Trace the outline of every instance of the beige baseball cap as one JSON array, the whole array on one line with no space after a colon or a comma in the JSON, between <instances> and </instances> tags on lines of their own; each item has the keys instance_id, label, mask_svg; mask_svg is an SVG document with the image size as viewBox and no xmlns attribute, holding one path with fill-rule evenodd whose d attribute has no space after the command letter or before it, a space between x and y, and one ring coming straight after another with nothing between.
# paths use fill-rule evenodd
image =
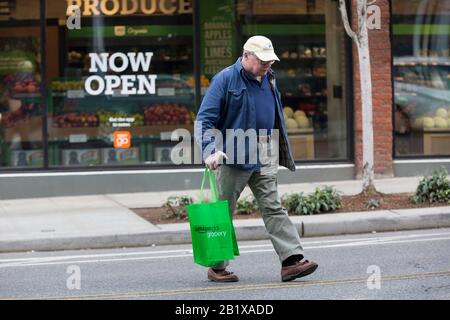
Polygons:
<instances>
[{"instance_id":1,"label":"beige baseball cap","mask_svg":"<svg viewBox=\"0 0 450 320\"><path fill-rule=\"evenodd\" d=\"M276 54L275 54L273 46L271 40L264 36L256 35L258 36L253 36L248 39L244 45L244 50L250 51L254 53L260 60L265 61L274 61L272 60L280 61Z\"/></svg>"}]
</instances>

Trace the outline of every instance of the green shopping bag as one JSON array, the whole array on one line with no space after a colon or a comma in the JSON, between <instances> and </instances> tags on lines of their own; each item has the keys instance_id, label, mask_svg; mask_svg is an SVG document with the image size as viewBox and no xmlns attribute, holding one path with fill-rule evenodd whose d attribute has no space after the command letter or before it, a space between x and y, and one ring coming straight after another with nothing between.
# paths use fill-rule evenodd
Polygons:
<instances>
[{"instance_id":1,"label":"green shopping bag","mask_svg":"<svg viewBox=\"0 0 450 320\"><path fill-rule=\"evenodd\" d=\"M194 262L203 266L213 266L225 260L230 260L239 254L235 233L228 205L228 201L218 201L214 175L207 167L204 172L204 174L200 190L199 203L187 206L187 211L189 219L193 250ZM209 177L211 192L211 203L202 203L203 199L203 188L207 176Z\"/></svg>"}]
</instances>

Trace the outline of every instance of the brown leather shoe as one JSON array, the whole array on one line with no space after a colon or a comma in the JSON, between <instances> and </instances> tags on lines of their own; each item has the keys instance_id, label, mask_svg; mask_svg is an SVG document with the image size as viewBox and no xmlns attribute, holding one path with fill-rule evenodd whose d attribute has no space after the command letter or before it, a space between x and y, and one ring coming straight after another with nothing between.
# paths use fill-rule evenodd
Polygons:
<instances>
[{"instance_id":1,"label":"brown leather shoe","mask_svg":"<svg viewBox=\"0 0 450 320\"><path fill-rule=\"evenodd\" d=\"M318 265L318 264L312 261L304 260L303 261L299 261L295 263L296 264L290 266L282 267L281 272L281 277L283 282L293 280L297 278L306 276L312 273L317 269Z\"/></svg>"},{"instance_id":2,"label":"brown leather shoe","mask_svg":"<svg viewBox=\"0 0 450 320\"><path fill-rule=\"evenodd\" d=\"M236 282L240 279L232 272L230 272L226 270L216 271L211 268L209 268L207 274L208 279L212 281L219 282Z\"/></svg>"}]
</instances>

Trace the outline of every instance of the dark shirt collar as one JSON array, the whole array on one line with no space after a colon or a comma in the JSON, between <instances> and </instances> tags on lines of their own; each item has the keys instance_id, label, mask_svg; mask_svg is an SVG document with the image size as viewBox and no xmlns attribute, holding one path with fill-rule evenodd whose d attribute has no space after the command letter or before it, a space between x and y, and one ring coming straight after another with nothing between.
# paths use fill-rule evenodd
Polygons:
<instances>
[{"instance_id":1,"label":"dark shirt collar","mask_svg":"<svg viewBox=\"0 0 450 320\"><path fill-rule=\"evenodd\" d=\"M243 58L239 58L238 61L240 65L240 71L241 75L247 79L249 81L254 81L260 85L261 86L267 76L267 74L261 77L261 81L258 81L255 77L254 75L253 75L244 68L241 62L241 59Z\"/></svg>"},{"instance_id":2,"label":"dark shirt collar","mask_svg":"<svg viewBox=\"0 0 450 320\"><path fill-rule=\"evenodd\" d=\"M265 75L261 77L261 81L258 81L251 73L247 71L243 68L242 70L242 74L250 81L255 81L259 83L262 83L265 77L266 77Z\"/></svg>"}]
</instances>

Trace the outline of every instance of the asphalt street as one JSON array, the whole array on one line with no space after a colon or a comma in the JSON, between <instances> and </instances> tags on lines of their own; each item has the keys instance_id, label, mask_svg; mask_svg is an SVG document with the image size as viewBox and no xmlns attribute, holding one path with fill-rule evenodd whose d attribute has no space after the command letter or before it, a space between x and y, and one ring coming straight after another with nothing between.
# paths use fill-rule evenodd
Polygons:
<instances>
[{"instance_id":1,"label":"asphalt street","mask_svg":"<svg viewBox=\"0 0 450 320\"><path fill-rule=\"evenodd\" d=\"M306 257L317 262L320 266L313 275L290 282L281 282L279 261L269 241L239 242L241 255L232 261L229 269L239 275L240 282L227 284L210 282L206 277L206 269L193 263L190 245L174 245L116 249L18 253L0 254L0 299L162 299L175 300L206 299L221 300L260 299L290 300L325 299L450 299L450 229L431 229L410 231L342 236L302 238Z\"/></svg>"}]
</instances>

